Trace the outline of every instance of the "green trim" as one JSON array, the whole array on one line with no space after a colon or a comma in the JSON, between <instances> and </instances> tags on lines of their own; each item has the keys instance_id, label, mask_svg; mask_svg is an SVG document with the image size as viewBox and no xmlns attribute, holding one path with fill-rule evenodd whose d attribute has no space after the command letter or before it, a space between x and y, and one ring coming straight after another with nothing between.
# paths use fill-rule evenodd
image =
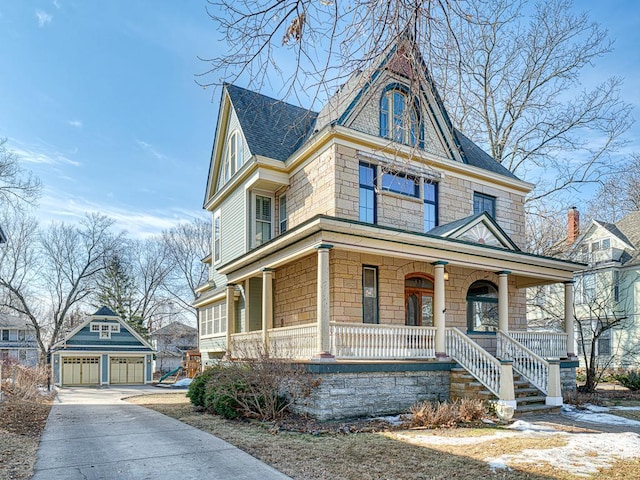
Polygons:
<instances>
[{"instance_id":1,"label":"green trim","mask_svg":"<svg viewBox=\"0 0 640 480\"><path fill-rule=\"evenodd\" d=\"M317 374L342 373L371 373L378 372L382 373L391 372L443 371L449 371L458 365L454 362L432 361L408 361L406 362L391 362L361 363L310 363L305 365L307 372Z\"/></svg>"},{"instance_id":2,"label":"green trim","mask_svg":"<svg viewBox=\"0 0 640 480\"><path fill-rule=\"evenodd\" d=\"M578 368L579 366L579 361L577 360L560 360L560 368Z\"/></svg>"},{"instance_id":3,"label":"green trim","mask_svg":"<svg viewBox=\"0 0 640 480\"><path fill-rule=\"evenodd\" d=\"M432 262L431 265L436 266L441 265L445 266L449 264L449 262L439 260L441 261Z\"/></svg>"}]
</instances>

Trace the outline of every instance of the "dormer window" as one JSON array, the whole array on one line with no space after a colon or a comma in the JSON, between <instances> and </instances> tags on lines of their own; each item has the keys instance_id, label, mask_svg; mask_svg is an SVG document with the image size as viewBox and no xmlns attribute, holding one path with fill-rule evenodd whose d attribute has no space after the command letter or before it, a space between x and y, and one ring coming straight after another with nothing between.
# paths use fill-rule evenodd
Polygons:
<instances>
[{"instance_id":1,"label":"dormer window","mask_svg":"<svg viewBox=\"0 0 640 480\"><path fill-rule=\"evenodd\" d=\"M232 177L243 165L243 155L242 138L239 131L235 130L230 135L224 150L222 162L219 177L218 187L220 188L229 181Z\"/></svg>"},{"instance_id":2,"label":"dormer window","mask_svg":"<svg viewBox=\"0 0 640 480\"><path fill-rule=\"evenodd\" d=\"M380 105L380 135L393 140L399 143L416 146L421 139L420 130L419 117L415 102L411 101L407 89L399 85L392 85L385 90L381 98Z\"/></svg>"}]
</instances>

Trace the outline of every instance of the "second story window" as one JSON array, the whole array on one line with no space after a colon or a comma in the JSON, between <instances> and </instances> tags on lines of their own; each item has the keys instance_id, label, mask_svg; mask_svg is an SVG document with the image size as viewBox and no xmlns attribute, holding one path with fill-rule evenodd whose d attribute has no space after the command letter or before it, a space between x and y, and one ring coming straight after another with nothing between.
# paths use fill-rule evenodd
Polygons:
<instances>
[{"instance_id":1,"label":"second story window","mask_svg":"<svg viewBox=\"0 0 640 480\"><path fill-rule=\"evenodd\" d=\"M2 332L1 337L2 341L9 341L9 331L8 329L4 329L0 332Z\"/></svg>"},{"instance_id":2,"label":"second story window","mask_svg":"<svg viewBox=\"0 0 640 480\"><path fill-rule=\"evenodd\" d=\"M287 231L287 199L286 195L281 195L279 199L278 215L279 219L279 233L281 234Z\"/></svg>"},{"instance_id":3,"label":"second story window","mask_svg":"<svg viewBox=\"0 0 640 480\"><path fill-rule=\"evenodd\" d=\"M213 226L213 241L214 263L220 262L221 257L221 218L220 209L214 213Z\"/></svg>"},{"instance_id":4,"label":"second story window","mask_svg":"<svg viewBox=\"0 0 640 480\"><path fill-rule=\"evenodd\" d=\"M258 246L272 239L272 198L270 197L259 195L255 195L254 198L254 246Z\"/></svg>"},{"instance_id":5,"label":"second story window","mask_svg":"<svg viewBox=\"0 0 640 480\"><path fill-rule=\"evenodd\" d=\"M438 225L438 183L430 183L424 182L424 232L427 232Z\"/></svg>"},{"instance_id":6,"label":"second story window","mask_svg":"<svg viewBox=\"0 0 640 480\"><path fill-rule=\"evenodd\" d=\"M373 165L361 162L359 165L359 220L363 222L375 224L377 222L376 213L376 196L375 189L376 167Z\"/></svg>"},{"instance_id":7,"label":"second story window","mask_svg":"<svg viewBox=\"0 0 640 480\"><path fill-rule=\"evenodd\" d=\"M474 192L473 201L473 213L476 214L483 212L487 212L492 218L496 219L495 212L496 197L491 196L476 192Z\"/></svg>"},{"instance_id":8,"label":"second story window","mask_svg":"<svg viewBox=\"0 0 640 480\"><path fill-rule=\"evenodd\" d=\"M407 91L399 86L393 86L385 91L382 96L380 102L380 135L393 140L397 142L413 146L417 145L420 138L419 129L419 118L416 107L409 97Z\"/></svg>"},{"instance_id":9,"label":"second story window","mask_svg":"<svg viewBox=\"0 0 640 480\"><path fill-rule=\"evenodd\" d=\"M419 185L417 179L411 176L402 173L392 172L383 173L382 178L382 189L392 192L414 197L419 198Z\"/></svg>"}]
</instances>

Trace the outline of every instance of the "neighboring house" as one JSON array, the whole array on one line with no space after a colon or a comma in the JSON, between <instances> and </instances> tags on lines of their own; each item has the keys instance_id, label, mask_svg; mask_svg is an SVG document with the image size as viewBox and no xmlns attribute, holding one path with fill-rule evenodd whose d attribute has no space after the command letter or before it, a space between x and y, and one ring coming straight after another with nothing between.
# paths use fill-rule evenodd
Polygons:
<instances>
[{"instance_id":1,"label":"neighboring house","mask_svg":"<svg viewBox=\"0 0 640 480\"><path fill-rule=\"evenodd\" d=\"M610 223L594 220L576 240L567 253L571 259L589 264L588 269L575 274L575 308L576 318L584 325L585 347L590 352L590 332L608 324L614 324L613 328L604 331L595 344L596 354L600 363L608 363L612 367L640 367L640 210L627 215L616 223ZM577 340L577 351L582 362L582 345L578 331L576 336Z\"/></svg>"},{"instance_id":2,"label":"neighboring house","mask_svg":"<svg viewBox=\"0 0 640 480\"><path fill-rule=\"evenodd\" d=\"M102 307L52 347L52 363L54 383L59 386L80 385L139 384L150 383L152 379L152 365L153 347L130 326L107 307Z\"/></svg>"},{"instance_id":3,"label":"neighboring house","mask_svg":"<svg viewBox=\"0 0 640 480\"><path fill-rule=\"evenodd\" d=\"M549 405L561 402L558 363L540 357L571 358L573 342L572 315L567 318L566 333L550 334L532 344L526 330L525 287L559 282L571 295L573 272L581 266L569 261L532 255L519 249L524 243L524 199L534 186L515 177L452 125L417 48L409 38L402 39L366 71L355 73L317 113L230 84L224 84L203 207L214 217L209 282L198 289L199 345L205 367L225 356L251 356L260 344L270 355L306 362L308 370L323 378L307 410L320 418L402 411L419 399L448 399L453 389L450 371L459 365L468 370L505 404L515 406L511 365L495 358L528 360ZM568 388L575 387L575 362L570 358L560 365ZM541 355L533 358L522 342ZM522 373L524 363L513 364Z\"/></svg>"},{"instance_id":4,"label":"neighboring house","mask_svg":"<svg viewBox=\"0 0 640 480\"><path fill-rule=\"evenodd\" d=\"M0 361L14 361L26 366L35 366L38 362L38 354L39 350L36 338L35 328L29 323L18 317L6 314L0 314Z\"/></svg>"},{"instance_id":5,"label":"neighboring house","mask_svg":"<svg viewBox=\"0 0 640 480\"><path fill-rule=\"evenodd\" d=\"M153 364L153 371L156 372L166 373L180 366L185 352L189 350L197 349L198 341L198 332L196 328L184 324L180 322L173 322L150 333L151 343L156 352Z\"/></svg>"}]
</instances>

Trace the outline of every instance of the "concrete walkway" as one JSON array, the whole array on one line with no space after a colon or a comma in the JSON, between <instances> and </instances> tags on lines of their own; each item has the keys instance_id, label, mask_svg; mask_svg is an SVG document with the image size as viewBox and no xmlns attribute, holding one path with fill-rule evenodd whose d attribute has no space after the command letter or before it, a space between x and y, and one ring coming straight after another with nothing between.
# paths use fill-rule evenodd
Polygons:
<instances>
[{"instance_id":1,"label":"concrete walkway","mask_svg":"<svg viewBox=\"0 0 640 480\"><path fill-rule=\"evenodd\" d=\"M220 480L284 480L288 477L244 452L212 435L146 408L124 402L122 398L142 394L172 392L176 390L146 387L62 388L50 412L39 447L33 480L73 480L77 479L132 480L192 479L209 478Z\"/></svg>"}]
</instances>

